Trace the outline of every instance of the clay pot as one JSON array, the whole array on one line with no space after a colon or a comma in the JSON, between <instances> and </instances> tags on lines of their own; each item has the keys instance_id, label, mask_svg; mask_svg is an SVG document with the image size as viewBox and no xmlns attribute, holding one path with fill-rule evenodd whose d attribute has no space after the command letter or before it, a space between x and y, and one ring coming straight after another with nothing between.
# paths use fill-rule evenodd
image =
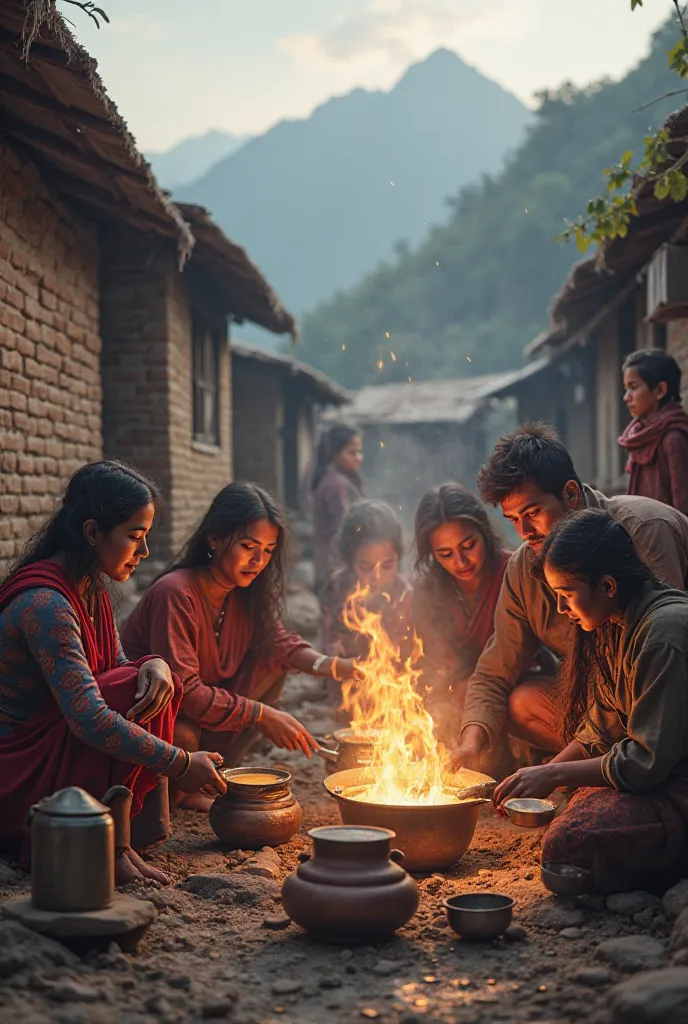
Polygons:
<instances>
[{"instance_id":1,"label":"clay pot","mask_svg":"<svg viewBox=\"0 0 688 1024\"><path fill-rule=\"evenodd\" d=\"M399 850L389 850L395 835L391 830L373 827L324 826L308 831L314 843L314 855L299 854L300 866L285 880L282 891L283 908L289 917L315 937L327 942L345 944L368 943L387 938L411 919L418 907L419 897L416 883L401 866L403 855Z\"/></svg>"},{"instance_id":2,"label":"clay pot","mask_svg":"<svg viewBox=\"0 0 688 1024\"><path fill-rule=\"evenodd\" d=\"M265 846L277 846L289 841L300 827L302 820L302 809L289 788L291 776L288 772L270 768L234 768L220 771L227 784L227 793L214 801L209 812L209 822L216 835L230 849L259 849Z\"/></svg>"}]
</instances>

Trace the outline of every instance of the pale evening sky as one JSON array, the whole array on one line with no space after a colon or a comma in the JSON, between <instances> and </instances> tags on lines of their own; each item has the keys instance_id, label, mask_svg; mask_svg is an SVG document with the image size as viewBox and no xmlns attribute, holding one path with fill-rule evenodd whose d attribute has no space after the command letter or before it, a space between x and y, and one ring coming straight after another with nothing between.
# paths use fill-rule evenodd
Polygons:
<instances>
[{"instance_id":1,"label":"pale evening sky","mask_svg":"<svg viewBox=\"0 0 688 1024\"><path fill-rule=\"evenodd\" d=\"M629 0L99 0L112 22L97 31L82 12L62 3L80 42L97 58L104 83L143 149L165 149L187 136L215 128L243 134L262 132L280 119L307 116L320 102L358 86L388 89L408 65L444 45L530 104L534 91L569 79L580 85L605 75L620 76L646 52L651 32L671 13L671 0L645 0L644 7L631 13Z\"/></svg>"}]
</instances>

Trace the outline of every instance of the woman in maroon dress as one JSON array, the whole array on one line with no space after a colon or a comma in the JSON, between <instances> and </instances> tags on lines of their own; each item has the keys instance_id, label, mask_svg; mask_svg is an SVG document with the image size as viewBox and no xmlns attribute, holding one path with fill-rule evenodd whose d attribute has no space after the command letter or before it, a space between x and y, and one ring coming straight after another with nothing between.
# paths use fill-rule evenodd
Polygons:
<instances>
[{"instance_id":1,"label":"woman in maroon dress","mask_svg":"<svg viewBox=\"0 0 688 1024\"><path fill-rule=\"evenodd\" d=\"M459 735L466 684L493 629L494 612L510 553L503 548L499 535L482 503L468 490L456 483L447 483L426 492L417 509L415 520L416 568L418 576L413 592L413 624L423 643L423 685L428 687L427 705L437 725L439 735L446 740Z\"/></svg>"},{"instance_id":2,"label":"woman in maroon dress","mask_svg":"<svg viewBox=\"0 0 688 1024\"><path fill-rule=\"evenodd\" d=\"M284 516L272 497L256 485L235 481L220 491L174 565L153 584L131 614L121 631L124 649L131 658L146 649L163 656L182 683L182 699L174 739L195 750L211 736L214 749L219 749L228 764L240 761L260 732L281 748L302 751L308 758L317 745L305 726L276 706L287 671L298 671L341 681L353 673L353 661L321 655L299 636L286 630L281 622L285 584L283 561L285 535ZM184 806L206 808L207 800L184 800Z\"/></svg>"},{"instance_id":3,"label":"woman in maroon dress","mask_svg":"<svg viewBox=\"0 0 688 1024\"><path fill-rule=\"evenodd\" d=\"M160 777L176 778L180 787L216 794L227 788L213 766L222 759L219 754L189 753L173 741L173 727L181 692L167 664L147 650L128 662L120 646L105 579L124 582L148 553L146 537L152 525L158 500L154 486L134 470L110 461L85 466L73 475L59 510L46 522L0 588L0 844L19 852L22 863L28 864L30 853L26 818L31 804L61 788L78 785L99 799L112 784L123 784L133 791L132 814L136 815ZM116 835L116 878L120 884L144 876L167 882L165 875L149 867L130 847L128 834Z\"/></svg>"},{"instance_id":4,"label":"woman in maroon dress","mask_svg":"<svg viewBox=\"0 0 688 1024\"><path fill-rule=\"evenodd\" d=\"M624 400L633 419L619 439L619 444L628 451L627 471L629 475L627 493L653 498L688 514L688 416L681 406L681 370L675 359L661 349L643 349L631 353L623 363Z\"/></svg>"},{"instance_id":5,"label":"woman in maroon dress","mask_svg":"<svg viewBox=\"0 0 688 1024\"><path fill-rule=\"evenodd\" d=\"M320 438L311 484L313 503L315 585L319 598L323 594L338 560L338 545L341 528L351 505L364 497L363 484L359 472L363 459L363 445L361 433L356 428L341 424L335 424Z\"/></svg>"}]
</instances>

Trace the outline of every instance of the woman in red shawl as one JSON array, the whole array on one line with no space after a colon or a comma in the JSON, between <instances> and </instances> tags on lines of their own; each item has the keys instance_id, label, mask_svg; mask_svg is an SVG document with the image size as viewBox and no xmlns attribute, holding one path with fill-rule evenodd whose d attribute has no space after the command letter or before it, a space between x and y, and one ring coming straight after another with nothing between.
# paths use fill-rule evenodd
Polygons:
<instances>
[{"instance_id":1,"label":"woman in red shawl","mask_svg":"<svg viewBox=\"0 0 688 1024\"><path fill-rule=\"evenodd\" d=\"M413 625L423 644L423 685L428 688L426 703L436 722L440 737L447 740L459 734L466 684L493 629L494 612L510 553L503 549L499 535L482 503L468 490L456 483L448 483L427 491L419 503L415 520L416 568L418 575L413 592Z\"/></svg>"},{"instance_id":2,"label":"woman in red shawl","mask_svg":"<svg viewBox=\"0 0 688 1024\"><path fill-rule=\"evenodd\" d=\"M627 493L654 498L688 515L688 416L681 406L681 371L679 365L671 356L661 349L645 349L632 352L623 363L624 401L633 419L619 439L619 444L628 451L627 471L629 475Z\"/></svg>"},{"instance_id":3,"label":"woman in red shawl","mask_svg":"<svg viewBox=\"0 0 688 1024\"><path fill-rule=\"evenodd\" d=\"M286 672L291 670L341 680L353 674L353 660L321 655L299 636L286 630L281 623L285 578L283 563L285 528L282 512L269 494L251 483L233 482L219 492L176 563L152 585L123 626L122 642L129 657L138 658L143 651L153 651L163 657L183 684L181 706L175 729L175 741L194 750L208 738L229 764L242 760L259 731L279 747L302 752L309 757L318 744L299 721L273 706L280 696ZM196 797L184 801L182 806L205 809L209 801Z\"/></svg>"},{"instance_id":4,"label":"woman in red shawl","mask_svg":"<svg viewBox=\"0 0 688 1024\"><path fill-rule=\"evenodd\" d=\"M81 468L71 479L60 508L31 541L24 556L0 587L0 844L19 853L21 861L28 866L30 851L26 819L31 804L61 788L79 785L98 799L113 784L125 784L133 793L132 814L136 814L161 775L175 778L183 789L220 793L227 788L213 766L220 754L190 753L173 743L173 730L180 692L167 664L147 651L134 663L127 661L121 649L104 578L124 582L148 553L146 539L154 518L158 499L153 485L135 471L113 462L100 462ZM166 882L168 877L150 867L130 848L127 834L116 836L116 881L121 884L143 876Z\"/></svg>"}]
</instances>

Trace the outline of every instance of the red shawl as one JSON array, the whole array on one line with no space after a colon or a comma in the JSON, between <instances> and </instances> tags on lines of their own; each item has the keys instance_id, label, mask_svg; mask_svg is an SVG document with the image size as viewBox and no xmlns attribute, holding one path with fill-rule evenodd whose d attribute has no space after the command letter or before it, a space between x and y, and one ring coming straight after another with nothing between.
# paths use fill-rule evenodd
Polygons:
<instances>
[{"instance_id":1,"label":"red shawl","mask_svg":"<svg viewBox=\"0 0 688 1024\"><path fill-rule=\"evenodd\" d=\"M454 613L458 636L462 645L476 651L479 656L494 631L494 614L507 565L512 553L503 549L498 554L492 573L486 584L481 590L478 602L470 618L467 618L463 606L457 599L454 603Z\"/></svg>"},{"instance_id":2,"label":"red shawl","mask_svg":"<svg viewBox=\"0 0 688 1024\"><path fill-rule=\"evenodd\" d=\"M628 494L654 498L678 509L684 513L688 512L688 416L677 402L671 402L646 420L634 419L619 438L619 444L630 452L626 467L629 477L627 489Z\"/></svg>"},{"instance_id":3,"label":"red shawl","mask_svg":"<svg viewBox=\"0 0 688 1024\"><path fill-rule=\"evenodd\" d=\"M633 464L646 465L656 458L658 448L666 434L672 431L679 431L688 441L688 415L677 402L670 402L646 420L636 418L627 426L618 440L619 445L625 448L630 452L626 471L631 472Z\"/></svg>"},{"instance_id":4,"label":"red shawl","mask_svg":"<svg viewBox=\"0 0 688 1024\"><path fill-rule=\"evenodd\" d=\"M112 784L123 784L133 791L132 815L139 812L146 794L157 785L157 775L141 765L121 761L85 743L73 734L52 694L48 691L46 698L31 716L6 737L0 737L0 841L14 849L19 848L23 866L29 864L29 836L26 819L30 806L43 797L68 786L79 786L99 799ZM138 682L138 669L150 656L133 663L117 666L117 636L110 599L105 590L97 594L93 624L76 588L59 565L48 560L25 566L0 587L0 610L25 591L42 587L56 590L68 600L79 621L85 654L103 697L109 707L124 717L133 704ZM153 735L171 744L181 690L177 684L175 696L165 709L143 727Z\"/></svg>"}]
</instances>

